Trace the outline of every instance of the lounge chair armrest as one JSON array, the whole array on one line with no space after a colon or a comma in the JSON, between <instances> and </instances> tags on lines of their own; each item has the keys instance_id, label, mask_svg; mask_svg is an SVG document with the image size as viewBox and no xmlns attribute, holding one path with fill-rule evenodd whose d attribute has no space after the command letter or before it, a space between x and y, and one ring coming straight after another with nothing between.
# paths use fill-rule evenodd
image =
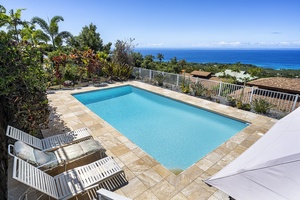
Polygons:
<instances>
[{"instance_id":1,"label":"lounge chair armrest","mask_svg":"<svg viewBox=\"0 0 300 200\"><path fill-rule=\"evenodd\" d=\"M14 145L10 144L8 146L8 154L13 157L16 156L12 153L13 151Z\"/></svg>"}]
</instances>

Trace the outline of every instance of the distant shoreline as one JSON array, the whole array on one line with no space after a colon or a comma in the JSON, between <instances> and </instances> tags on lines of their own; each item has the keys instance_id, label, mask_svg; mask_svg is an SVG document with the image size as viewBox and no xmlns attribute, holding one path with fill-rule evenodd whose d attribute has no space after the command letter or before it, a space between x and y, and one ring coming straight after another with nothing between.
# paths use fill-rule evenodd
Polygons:
<instances>
[{"instance_id":1,"label":"distant shoreline","mask_svg":"<svg viewBox=\"0 0 300 200\"><path fill-rule=\"evenodd\" d=\"M185 60L190 63L201 63L199 64L208 63L233 64L239 62L243 64L253 65L259 67L267 69L268 68L275 70L285 69L294 70L300 70L300 49L296 48L292 49L231 49L219 49L179 48L135 48L134 52L140 52L143 56L148 55L152 55L156 58L158 53L165 55L163 61L166 62L175 57L179 60Z\"/></svg>"},{"instance_id":2,"label":"distant shoreline","mask_svg":"<svg viewBox=\"0 0 300 200\"><path fill-rule=\"evenodd\" d=\"M296 50L300 51L300 49L299 47L291 48L206 48L194 47L196 48L190 47L137 47L139 46L135 47L135 50L213 50L236 50L241 51L246 50L244 51L253 50L258 50L256 51L262 50L266 50L270 51L275 50L273 51L282 50Z\"/></svg>"}]
</instances>

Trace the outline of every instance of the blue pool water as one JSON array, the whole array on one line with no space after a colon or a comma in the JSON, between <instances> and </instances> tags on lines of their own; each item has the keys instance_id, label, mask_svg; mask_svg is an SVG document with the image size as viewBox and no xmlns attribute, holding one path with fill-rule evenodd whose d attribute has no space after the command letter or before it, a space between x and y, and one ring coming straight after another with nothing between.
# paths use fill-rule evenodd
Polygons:
<instances>
[{"instance_id":1,"label":"blue pool water","mask_svg":"<svg viewBox=\"0 0 300 200\"><path fill-rule=\"evenodd\" d=\"M247 126L246 123L235 120L186 104L131 86L123 86L115 88L96 91L92 92L75 94L74 97L106 121L168 169L180 169L184 170L199 160Z\"/></svg>"}]
</instances>

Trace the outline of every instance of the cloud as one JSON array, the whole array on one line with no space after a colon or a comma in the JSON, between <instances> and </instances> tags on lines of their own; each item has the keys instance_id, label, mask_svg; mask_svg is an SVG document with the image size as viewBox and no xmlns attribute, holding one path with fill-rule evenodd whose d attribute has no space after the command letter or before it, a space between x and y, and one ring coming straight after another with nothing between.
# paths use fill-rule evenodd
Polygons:
<instances>
[{"instance_id":1,"label":"cloud","mask_svg":"<svg viewBox=\"0 0 300 200\"><path fill-rule=\"evenodd\" d=\"M291 47L292 48L296 47L299 48L300 46L300 41L287 42L285 41L282 41L278 42L258 42L253 44L254 47L272 47L287 48Z\"/></svg>"},{"instance_id":2,"label":"cloud","mask_svg":"<svg viewBox=\"0 0 300 200\"><path fill-rule=\"evenodd\" d=\"M221 41L219 42L208 42L198 43L188 44L180 45L182 44L171 45L167 45L163 43L142 43L138 44L138 47L153 48L162 48L175 47L179 48L180 47L187 48L191 47L192 48L300 48L300 41L294 41L288 42L284 41L270 42L242 42L238 41L232 42Z\"/></svg>"},{"instance_id":3,"label":"cloud","mask_svg":"<svg viewBox=\"0 0 300 200\"><path fill-rule=\"evenodd\" d=\"M221 47L219 46L223 47L238 46L246 44L247 43L242 43L237 41L235 42L230 42L220 41L220 42L204 43L199 43L191 45L193 47Z\"/></svg>"},{"instance_id":4,"label":"cloud","mask_svg":"<svg viewBox=\"0 0 300 200\"><path fill-rule=\"evenodd\" d=\"M139 43L138 46L141 47L163 47L166 46L162 43Z\"/></svg>"},{"instance_id":5,"label":"cloud","mask_svg":"<svg viewBox=\"0 0 300 200\"><path fill-rule=\"evenodd\" d=\"M232 46L236 46L241 45L241 42L235 41L237 42L226 42L222 41L216 44L221 45Z\"/></svg>"},{"instance_id":6,"label":"cloud","mask_svg":"<svg viewBox=\"0 0 300 200\"><path fill-rule=\"evenodd\" d=\"M255 47L253 48L258 47L278 47L287 48L292 47L290 48L296 47L300 47L300 41L294 41L288 42L284 41L272 42L253 42L255 43L247 42L228 42L220 41L222 42L212 43L211 46L232 47Z\"/></svg>"}]
</instances>

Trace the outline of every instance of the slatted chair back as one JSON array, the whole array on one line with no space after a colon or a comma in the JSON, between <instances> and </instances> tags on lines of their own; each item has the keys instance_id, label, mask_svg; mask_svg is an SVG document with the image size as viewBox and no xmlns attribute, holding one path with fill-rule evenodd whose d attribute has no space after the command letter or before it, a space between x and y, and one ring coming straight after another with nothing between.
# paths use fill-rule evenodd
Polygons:
<instances>
[{"instance_id":1,"label":"slatted chair back","mask_svg":"<svg viewBox=\"0 0 300 200\"><path fill-rule=\"evenodd\" d=\"M120 166L116 163L112 157L106 157L89 164L79 167L73 169L56 176L62 176L60 175L66 176L66 174L71 173L70 177L74 177L74 176L80 179L81 184L79 187L87 188L97 183L98 184L104 181L108 178L114 178L112 177L121 173L124 173Z\"/></svg>"},{"instance_id":2,"label":"slatted chair back","mask_svg":"<svg viewBox=\"0 0 300 200\"><path fill-rule=\"evenodd\" d=\"M11 126L8 126L7 129L6 134L7 136L12 138L16 140L20 140L35 148L42 150L43 150L43 147L42 140L31 135L27 133L15 128Z\"/></svg>"},{"instance_id":3,"label":"slatted chair back","mask_svg":"<svg viewBox=\"0 0 300 200\"><path fill-rule=\"evenodd\" d=\"M49 175L28 163L19 158L15 156L14 158L13 173L13 178L29 186L54 198L59 199L67 199L97 186L102 183L109 186L109 187L113 187L118 181L117 175L124 176L124 172L114 160L112 157L106 157L89 164L66 171L53 177Z\"/></svg>"},{"instance_id":4,"label":"slatted chair back","mask_svg":"<svg viewBox=\"0 0 300 200\"><path fill-rule=\"evenodd\" d=\"M11 126L7 127L6 135L14 139L22 141L27 144L31 146L40 150L47 151L51 151L63 146L64 146L78 142L88 139L92 138L92 136L87 128L83 128L65 133L61 134L59 134L41 139L35 137L25 132Z\"/></svg>"},{"instance_id":5,"label":"slatted chair back","mask_svg":"<svg viewBox=\"0 0 300 200\"><path fill-rule=\"evenodd\" d=\"M13 172L13 178L33 188L50 196L56 199L60 199L55 181L53 177L40 170L23 160L17 157L14 157Z\"/></svg>"},{"instance_id":6,"label":"slatted chair back","mask_svg":"<svg viewBox=\"0 0 300 200\"><path fill-rule=\"evenodd\" d=\"M92 137L88 129L86 128L83 128L61 134L59 134L49 137L42 139L42 143L44 150L54 149L77 142L82 141L88 139Z\"/></svg>"}]
</instances>

